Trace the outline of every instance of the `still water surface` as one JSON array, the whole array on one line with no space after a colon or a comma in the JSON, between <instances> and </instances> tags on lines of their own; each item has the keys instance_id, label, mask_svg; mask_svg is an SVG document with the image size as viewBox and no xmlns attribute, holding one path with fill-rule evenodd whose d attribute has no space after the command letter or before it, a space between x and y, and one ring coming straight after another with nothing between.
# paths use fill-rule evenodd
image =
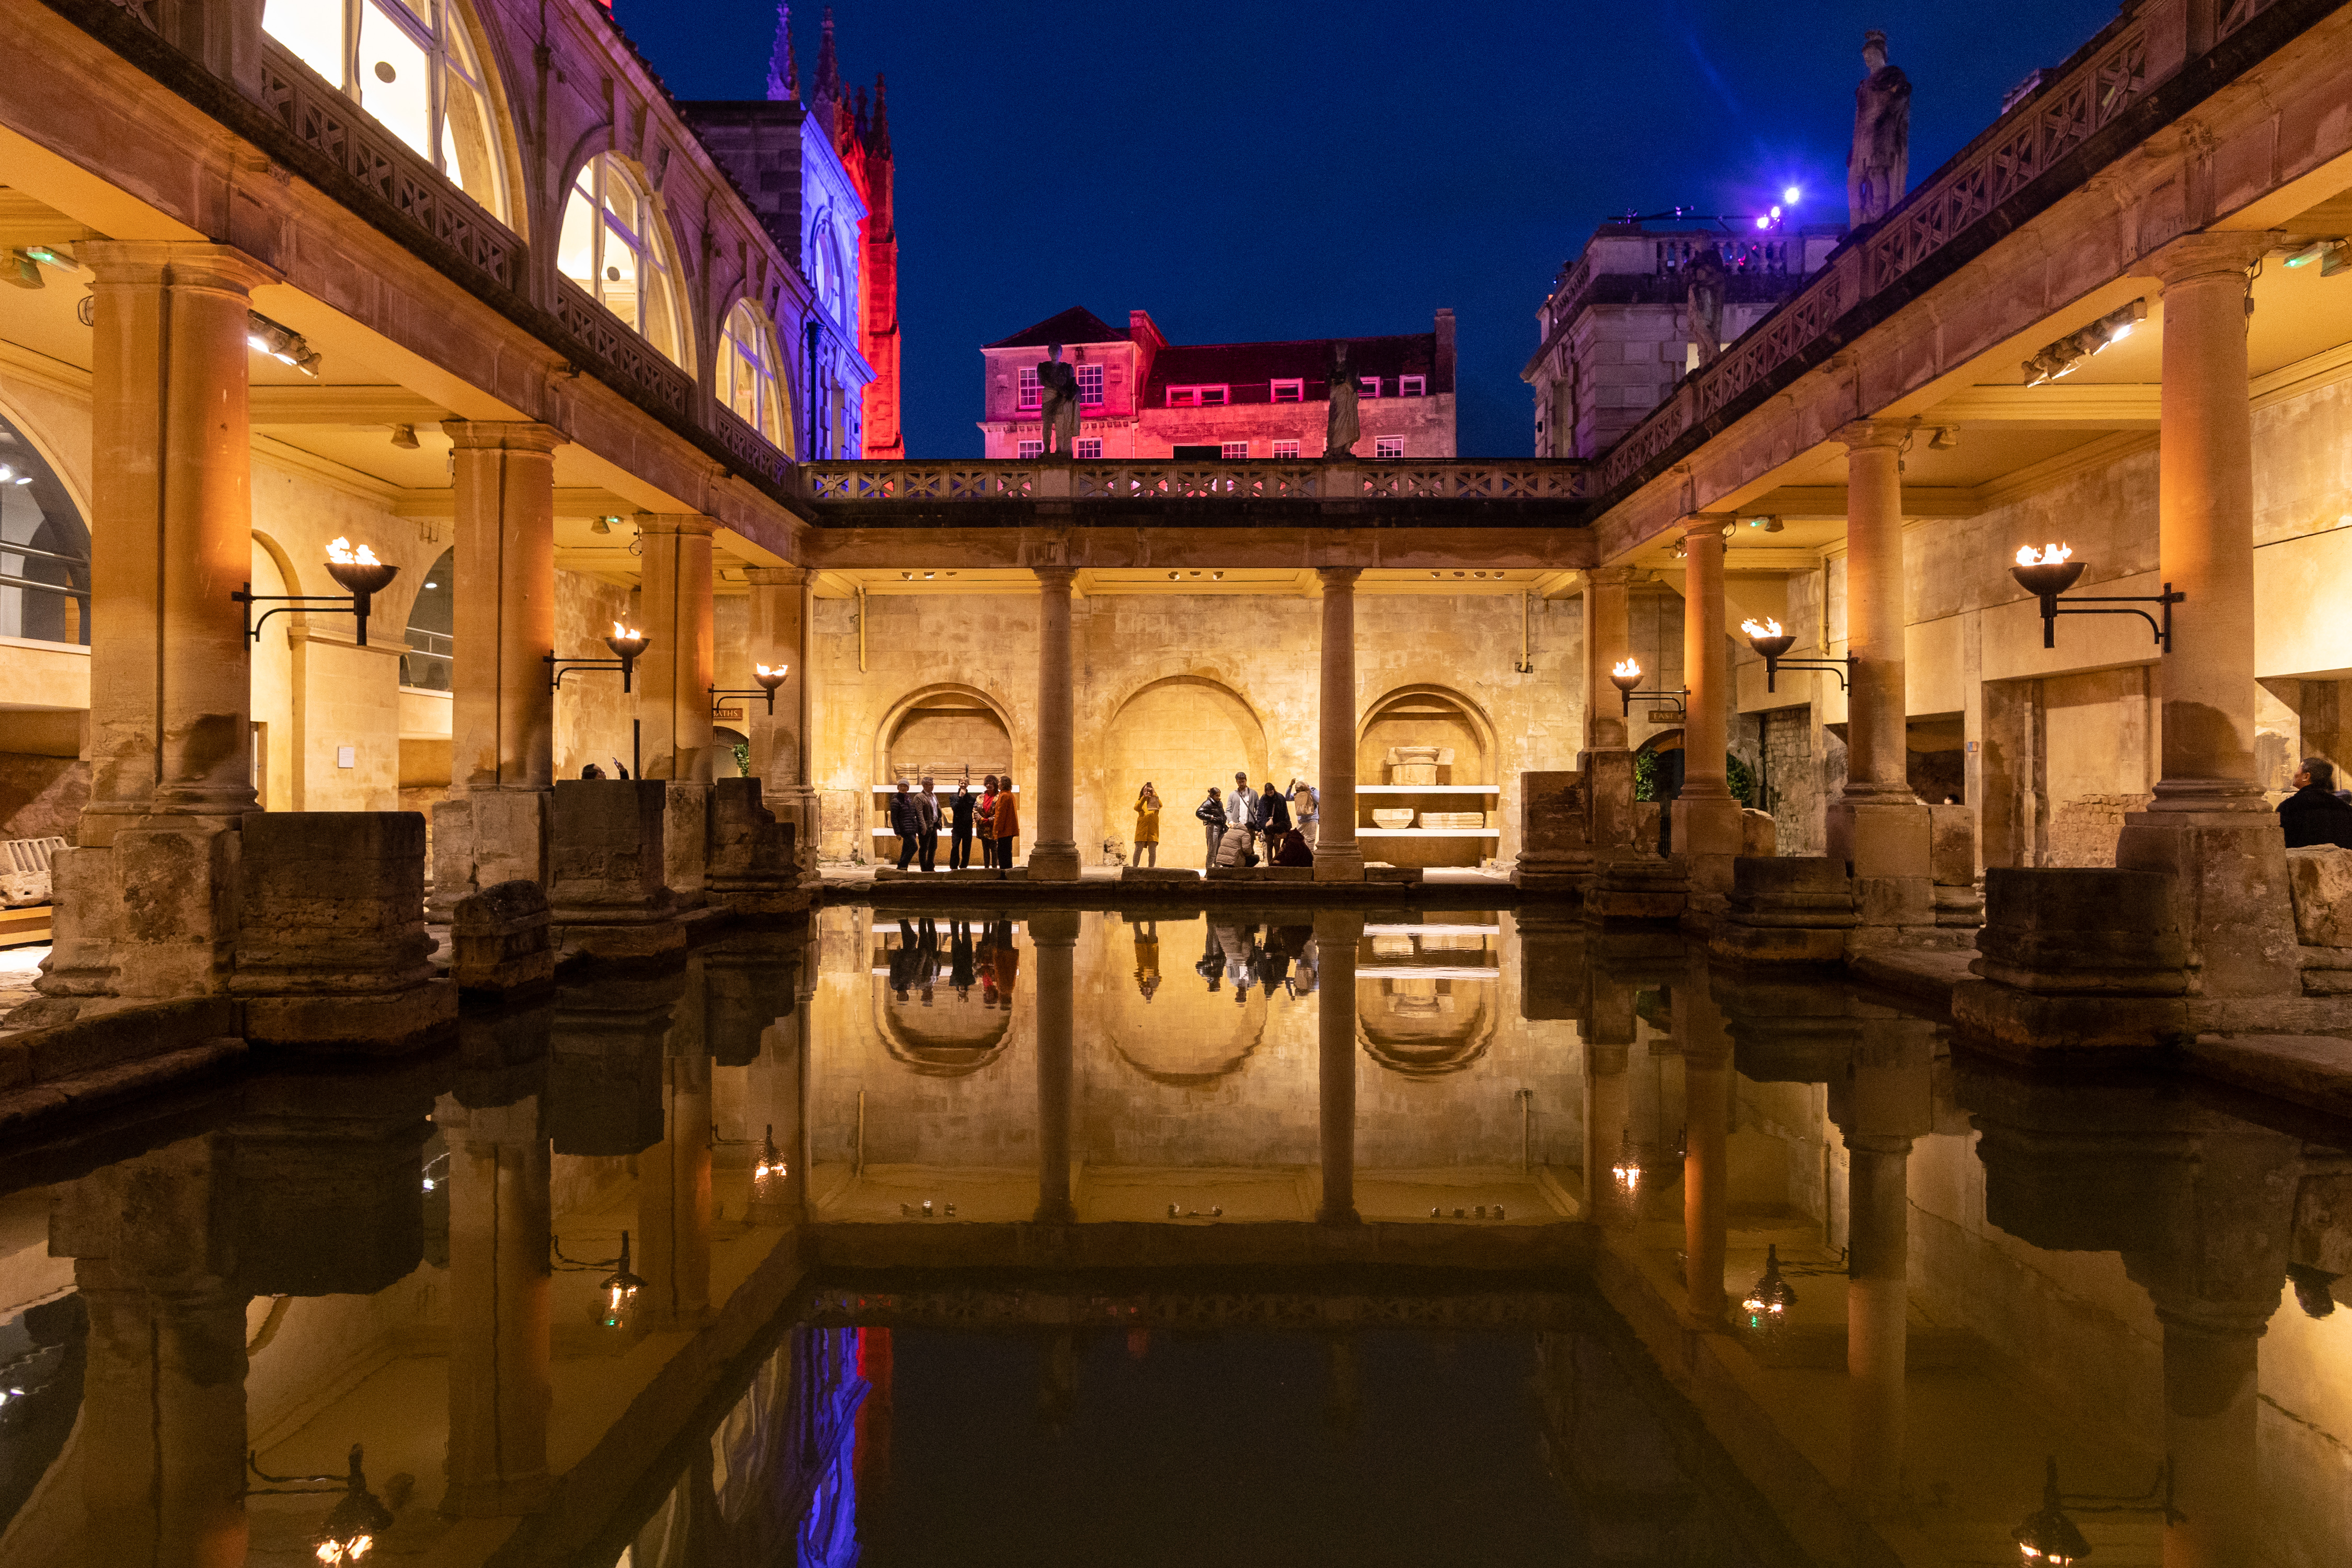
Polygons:
<instances>
[{"instance_id":1,"label":"still water surface","mask_svg":"<svg viewBox=\"0 0 2352 1568\"><path fill-rule=\"evenodd\" d=\"M2352 1314L2334 1308L2352 1263L2352 1134L2299 1113L2129 1074L2052 1080L1955 1050L1938 1025L1848 986L1711 975L1669 938L1601 940L1509 911L1272 911L1259 920L838 909L796 928L730 934L672 970L586 975L540 1004L468 1015L459 1051L433 1061L261 1072L143 1106L85 1134L0 1157L0 1563L307 1563L364 1521L369 1562L674 1565L1048 1563L2012 1563L2056 1461L2061 1510L2105 1564L2341 1564L2352 1551Z\"/></svg>"}]
</instances>

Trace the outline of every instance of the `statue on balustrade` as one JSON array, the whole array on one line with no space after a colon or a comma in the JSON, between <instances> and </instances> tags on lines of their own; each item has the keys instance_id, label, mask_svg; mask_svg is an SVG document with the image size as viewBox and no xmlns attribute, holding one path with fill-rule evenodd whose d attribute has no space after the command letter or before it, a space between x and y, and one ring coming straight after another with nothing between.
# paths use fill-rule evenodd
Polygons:
<instances>
[{"instance_id":1,"label":"statue on balustrade","mask_svg":"<svg viewBox=\"0 0 2352 1568\"><path fill-rule=\"evenodd\" d=\"M1063 345L1055 343L1048 345L1048 358L1036 365L1040 389L1041 437L1045 455L1073 458L1080 423L1080 394L1075 367L1062 361Z\"/></svg>"},{"instance_id":2,"label":"statue on balustrade","mask_svg":"<svg viewBox=\"0 0 2352 1568\"><path fill-rule=\"evenodd\" d=\"M1907 152L1911 85L1904 72L1887 62L1885 33L1873 28L1865 32L1863 55L1868 74L1857 87L1853 139L1849 159L1848 186L1851 225L1856 229L1885 216L1907 189Z\"/></svg>"},{"instance_id":3,"label":"statue on balustrade","mask_svg":"<svg viewBox=\"0 0 2352 1568\"><path fill-rule=\"evenodd\" d=\"M1727 274L1717 248L1711 242L1694 245L1693 253L1685 266L1687 335L1696 352L1694 368L1703 368L1719 357L1722 344L1722 319Z\"/></svg>"},{"instance_id":4,"label":"statue on balustrade","mask_svg":"<svg viewBox=\"0 0 2352 1568\"><path fill-rule=\"evenodd\" d=\"M1358 409L1360 385L1348 363L1349 345L1344 342L1333 343L1328 372L1328 405L1325 458L1353 456L1352 447L1361 436Z\"/></svg>"}]
</instances>

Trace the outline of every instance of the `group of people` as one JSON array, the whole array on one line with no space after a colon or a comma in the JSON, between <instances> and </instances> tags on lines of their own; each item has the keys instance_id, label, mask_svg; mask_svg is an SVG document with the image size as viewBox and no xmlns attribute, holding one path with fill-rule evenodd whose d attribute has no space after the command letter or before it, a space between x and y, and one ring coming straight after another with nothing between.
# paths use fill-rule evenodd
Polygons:
<instances>
[{"instance_id":1,"label":"group of people","mask_svg":"<svg viewBox=\"0 0 2352 1568\"><path fill-rule=\"evenodd\" d=\"M921 777L919 794L909 780L899 779L889 804L889 823L900 844L897 868L903 871L919 859L921 871L936 871L937 840L944 821L950 836L950 869L969 869L975 839L981 846L982 869L1010 869L1020 829L1018 800L1011 775L989 774L977 794L967 781L959 783L953 795L941 799L930 776Z\"/></svg>"},{"instance_id":2,"label":"group of people","mask_svg":"<svg viewBox=\"0 0 2352 1568\"><path fill-rule=\"evenodd\" d=\"M1245 771L1237 771L1230 795L1212 785L1194 814L1203 826L1207 867L1271 865L1296 867L1311 866L1320 805L1316 791L1307 783L1294 779L1286 792L1268 779L1260 790L1252 786ZM1152 797L1153 835L1157 837L1157 799ZM1151 786L1147 783L1144 793L1150 798ZM1143 805L1138 805L1139 824Z\"/></svg>"},{"instance_id":3,"label":"group of people","mask_svg":"<svg viewBox=\"0 0 2352 1568\"><path fill-rule=\"evenodd\" d=\"M942 966L958 1002L967 1001L977 985L982 1006L1011 1011L1017 979L1019 954L1009 919L982 923L956 919L950 921L948 950L943 965L937 923L928 916L918 921L899 920L899 945L888 954L889 983L898 1002L908 1002L919 994L921 1006L933 1006L935 990Z\"/></svg>"}]
</instances>

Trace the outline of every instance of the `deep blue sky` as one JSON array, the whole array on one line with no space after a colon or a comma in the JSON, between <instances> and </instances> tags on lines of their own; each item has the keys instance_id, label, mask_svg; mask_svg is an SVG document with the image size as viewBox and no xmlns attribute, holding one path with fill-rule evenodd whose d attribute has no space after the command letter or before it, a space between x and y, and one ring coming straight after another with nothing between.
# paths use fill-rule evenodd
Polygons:
<instances>
[{"instance_id":1,"label":"deep blue sky","mask_svg":"<svg viewBox=\"0 0 2352 1568\"><path fill-rule=\"evenodd\" d=\"M1800 215L1843 221L1843 167L1863 29L1879 26L1915 87L1911 172L1915 184L1994 119L2001 94L2032 69L2062 61L2116 13L2114 0L1570 4L1559 0L1456 0L1452 6L1380 0L1081 5L1036 0L840 0L835 15L845 74L856 82L887 72L896 160L908 451L918 458L978 455L979 346L1076 303L1119 325L1131 307L1147 308L1172 341L1201 342L1426 331L1435 307L1452 305L1460 322L1460 449L1469 455L1525 455L1532 445L1528 392L1517 374L1535 347L1533 317L1559 268L1608 213L1685 206L1748 212L1790 183L1809 193ZM681 99L762 95L773 0L617 0L620 20ZM821 5L794 6L803 86L814 68Z\"/></svg>"}]
</instances>

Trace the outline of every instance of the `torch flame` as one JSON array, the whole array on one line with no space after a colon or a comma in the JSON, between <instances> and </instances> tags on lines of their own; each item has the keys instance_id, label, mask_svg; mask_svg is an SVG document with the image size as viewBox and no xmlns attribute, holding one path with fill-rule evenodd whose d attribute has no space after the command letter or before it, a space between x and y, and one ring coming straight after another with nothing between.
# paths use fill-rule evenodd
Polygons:
<instances>
[{"instance_id":1,"label":"torch flame","mask_svg":"<svg viewBox=\"0 0 2352 1568\"><path fill-rule=\"evenodd\" d=\"M788 666L769 667L763 664L755 664L755 670L758 676L763 677L772 676L782 678L787 671Z\"/></svg>"},{"instance_id":2,"label":"torch flame","mask_svg":"<svg viewBox=\"0 0 2352 1568\"><path fill-rule=\"evenodd\" d=\"M2030 545L2021 547L2015 556L2016 564L2022 566L2062 564L2072 557L2071 546L2062 543L2052 543L2039 553Z\"/></svg>"},{"instance_id":3,"label":"torch flame","mask_svg":"<svg viewBox=\"0 0 2352 1568\"><path fill-rule=\"evenodd\" d=\"M617 619L614 624L613 637L625 640L637 638L641 634L635 630L626 626Z\"/></svg>"},{"instance_id":4,"label":"torch flame","mask_svg":"<svg viewBox=\"0 0 2352 1568\"><path fill-rule=\"evenodd\" d=\"M1642 674L1641 668L1635 660L1628 657L1612 667L1612 674L1618 677L1637 678Z\"/></svg>"},{"instance_id":5,"label":"torch flame","mask_svg":"<svg viewBox=\"0 0 2352 1568\"><path fill-rule=\"evenodd\" d=\"M370 547L362 543L354 550L346 538L338 537L329 544L328 552L331 563L337 564L377 565L382 564Z\"/></svg>"},{"instance_id":6,"label":"torch flame","mask_svg":"<svg viewBox=\"0 0 2352 1568\"><path fill-rule=\"evenodd\" d=\"M1741 627L1743 634L1752 638L1775 637L1784 635L1784 629L1777 620L1768 617L1761 623L1751 617L1743 621Z\"/></svg>"}]
</instances>

